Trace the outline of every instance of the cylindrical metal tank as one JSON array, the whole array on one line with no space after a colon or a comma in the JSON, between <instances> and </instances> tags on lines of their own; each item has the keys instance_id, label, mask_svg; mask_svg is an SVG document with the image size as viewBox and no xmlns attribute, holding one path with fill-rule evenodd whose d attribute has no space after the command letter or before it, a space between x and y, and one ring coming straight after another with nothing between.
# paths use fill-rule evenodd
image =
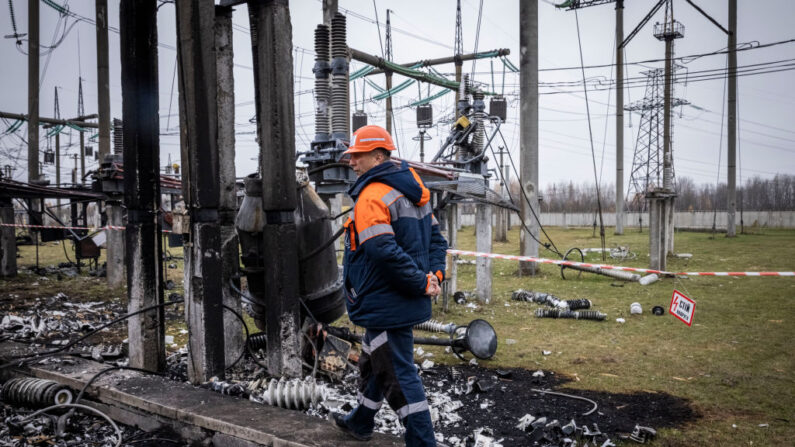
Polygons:
<instances>
[{"instance_id":1,"label":"cylindrical metal tank","mask_svg":"<svg viewBox=\"0 0 795 447\"><path fill-rule=\"evenodd\" d=\"M317 320L324 323L332 322L341 316L345 311L341 272L339 268L334 244L330 244L310 257L306 257L328 241L333 235L328 209L308 182L301 182L296 185L298 189L298 205L294 214L298 239L299 269L299 289L300 297ZM242 270L246 276L250 296L253 300L252 307L253 317L260 330L265 328L264 278L263 271L267 268L266 259L279 255L274 253L264 253L262 235L265 219L262 207L262 181L256 173L245 178L245 195L236 218L236 222L241 248L241 260L244 266ZM302 315L306 316L305 309L301 306Z\"/></svg>"}]
</instances>

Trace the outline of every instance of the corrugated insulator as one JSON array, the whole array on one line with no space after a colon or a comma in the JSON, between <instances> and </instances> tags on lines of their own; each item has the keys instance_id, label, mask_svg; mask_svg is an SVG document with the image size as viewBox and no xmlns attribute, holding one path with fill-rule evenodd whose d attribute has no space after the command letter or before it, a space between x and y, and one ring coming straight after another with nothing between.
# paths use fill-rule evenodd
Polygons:
<instances>
[{"instance_id":1,"label":"corrugated insulator","mask_svg":"<svg viewBox=\"0 0 795 447\"><path fill-rule=\"evenodd\" d=\"M282 378L278 380L272 378L266 388L262 393L256 395L252 394L252 399L258 400L273 406L289 409L303 410L308 408L312 405L316 405L324 400L326 395L326 390L324 386L317 384L311 377L305 380L295 379L289 380Z\"/></svg>"},{"instance_id":2,"label":"corrugated insulator","mask_svg":"<svg viewBox=\"0 0 795 447\"><path fill-rule=\"evenodd\" d=\"M347 57L347 41L346 18L343 14L338 13L332 18L331 29L331 53L332 58L342 57L343 58Z\"/></svg>"},{"instance_id":3,"label":"corrugated insulator","mask_svg":"<svg viewBox=\"0 0 795 447\"><path fill-rule=\"evenodd\" d=\"M6 403L33 408L42 408L57 404L68 404L72 402L73 398L73 392L66 386L54 381L36 378L19 377L8 380L3 386L2 391L2 401Z\"/></svg>"},{"instance_id":4,"label":"corrugated insulator","mask_svg":"<svg viewBox=\"0 0 795 447\"><path fill-rule=\"evenodd\" d=\"M457 326L453 323L444 324L436 320L431 319L423 323L418 324L414 326L414 329L432 332L437 332L452 333Z\"/></svg>"},{"instance_id":5,"label":"corrugated insulator","mask_svg":"<svg viewBox=\"0 0 795 447\"><path fill-rule=\"evenodd\" d=\"M566 300L567 305L570 310L589 309L592 304L590 300L586 299L575 299L571 300Z\"/></svg>"},{"instance_id":6,"label":"corrugated insulator","mask_svg":"<svg viewBox=\"0 0 795 447\"><path fill-rule=\"evenodd\" d=\"M315 56L315 61L330 61L330 52L329 27L323 24L319 24L316 29L314 34Z\"/></svg>"}]
</instances>

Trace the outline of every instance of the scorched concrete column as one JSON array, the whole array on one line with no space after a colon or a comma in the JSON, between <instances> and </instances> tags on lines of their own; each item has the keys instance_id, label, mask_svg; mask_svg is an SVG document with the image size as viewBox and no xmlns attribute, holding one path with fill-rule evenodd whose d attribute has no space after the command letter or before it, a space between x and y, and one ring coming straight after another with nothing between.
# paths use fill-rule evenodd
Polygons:
<instances>
[{"instance_id":1,"label":"scorched concrete column","mask_svg":"<svg viewBox=\"0 0 795 447\"><path fill-rule=\"evenodd\" d=\"M133 312L163 303L163 289L160 275L162 259L161 228L158 219L160 204L159 163L159 135L157 49L157 2L153 0L122 0L120 6L120 31L124 133L123 138L125 174L124 179L125 203L127 210L126 238L128 261L127 277L128 311ZM155 371L163 371L165 367L164 324L164 308L157 307L130 318L128 327L129 341L129 364L134 367Z\"/></svg>"},{"instance_id":2,"label":"scorched concrete column","mask_svg":"<svg viewBox=\"0 0 795 447\"><path fill-rule=\"evenodd\" d=\"M228 7L215 7L215 44L217 76L218 138L220 192L219 211L222 261L223 265L222 278L223 304L241 314L241 301L239 296L232 292L229 284L238 274L239 259L238 240L235 224L235 217L237 208L235 158L234 99L232 9ZM244 343L242 323L231 311L223 310L225 365L231 365L239 355Z\"/></svg>"},{"instance_id":3,"label":"scorched concrete column","mask_svg":"<svg viewBox=\"0 0 795 447\"><path fill-rule=\"evenodd\" d=\"M264 273L266 286L264 295L267 311L266 323L269 373L273 375L297 376L301 374L299 323L299 299L297 237L294 213L297 203L295 168L294 105L293 85L292 32L288 0L252 1L248 3L252 32L252 46L254 51L258 133L261 158L260 168L263 181L263 209L265 213L265 224L263 229L264 249L270 263Z\"/></svg>"},{"instance_id":4,"label":"scorched concrete column","mask_svg":"<svg viewBox=\"0 0 795 447\"><path fill-rule=\"evenodd\" d=\"M224 377L223 277L222 246L219 219L219 205L221 194L219 171L217 96L217 73L215 47L215 8L212 2L196 2L189 0L180 0L176 2L178 51L179 57L181 145L186 151L181 160L189 167L183 174L183 191L189 211L190 229L188 241L185 247L186 283L185 310L189 333L189 349L188 376L192 383L204 382L215 376Z\"/></svg>"}]
</instances>

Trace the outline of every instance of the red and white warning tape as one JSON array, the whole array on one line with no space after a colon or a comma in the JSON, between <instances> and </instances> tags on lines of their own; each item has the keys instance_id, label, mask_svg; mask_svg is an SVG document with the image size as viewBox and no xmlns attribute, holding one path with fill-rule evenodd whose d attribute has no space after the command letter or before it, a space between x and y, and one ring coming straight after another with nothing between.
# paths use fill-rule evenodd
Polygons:
<instances>
[{"instance_id":1,"label":"red and white warning tape","mask_svg":"<svg viewBox=\"0 0 795 447\"><path fill-rule=\"evenodd\" d=\"M447 252L453 255L482 257L518 261L527 261L548 264L552 264L564 266L578 266L598 268L605 270L618 270L643 273L655 273L659 275L670 276L745 276L749 277L753 276L757 277L768 276L780 276L795 277L795 271L775 272L672 272L649 269L618 266L558 260L525 256L509 255L468 251L462 250L448 249Z\"/></svg>"},{"instance_id":2,"label":"red and white warning tape","mask_svg":"<svg viewBox=\"0 0 795 447\"><path fill-rule=\"evenodd\" d=\"M89 227L67 226L41 225L15 224L0 223L0 227L30 228L39 229L61 229L84 230L94 231L107 229L110 230L116 230L123 231L127 228L123 226L117 226L107 225L103 227ZM162 230L162 232L170 233L172 230Z\"/></svg>"}]
</instances>

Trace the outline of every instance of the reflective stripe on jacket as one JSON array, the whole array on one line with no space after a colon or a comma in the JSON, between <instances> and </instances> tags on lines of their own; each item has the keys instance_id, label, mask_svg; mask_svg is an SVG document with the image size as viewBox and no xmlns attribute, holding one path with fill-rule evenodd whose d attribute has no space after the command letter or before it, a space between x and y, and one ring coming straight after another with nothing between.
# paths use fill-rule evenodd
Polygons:
<instances>
[{"instance_id":1,"label":"reflective stripe on jacket","mask_svg":"<svg viewBox=\"0 0 795 447\"><path fill-rule=\"evenodd\" d=\"M405 165L399 168L387 162L373 168L361 176L351 189L350 194L355 201L353 217L346 222L344 273L349 318L357 325L373 329L385 329L409 326L428 320L431 316L431 301L425 294L429 272L438 272L443 279L447 244L441 234L430 204L430 191L425 187L417 174Z\"/></svg>"}]
</instances>

